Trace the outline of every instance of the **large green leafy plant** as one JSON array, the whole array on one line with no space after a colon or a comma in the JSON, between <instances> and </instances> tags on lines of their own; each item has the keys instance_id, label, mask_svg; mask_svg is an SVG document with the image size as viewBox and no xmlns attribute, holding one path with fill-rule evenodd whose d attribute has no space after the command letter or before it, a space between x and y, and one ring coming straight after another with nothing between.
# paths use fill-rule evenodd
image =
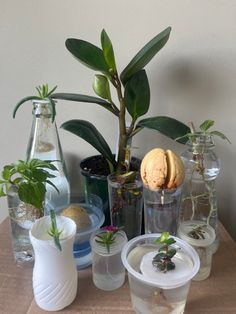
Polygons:
<instances>
[{"instance_id":1,"label":"large green leafy plant","mask_svg":"<svg viewBox=\"0 0 236 314\"><path fill-rule=\"evenodd\" d=\"M93 85L93 89L98 97L90 96L82 94L64 93L56 93L49 96L53 98L73 101L95 103L108 110L118 118L119 128L119 143L117 160L115 159L111 149L102 135L93 124L87 121L75 119L63 123L62 128L82 138L88 142L104 156L108 162L110 167L110 171L124 172L128 170L125 164L125 158L127 151L127 144L132 137L144 128L148 128L156 130L173 139L180 137L189 132L189 128L184 124L170 117L163 116L159 116L143 119L138 119L148 112L150 103L150 89L147 75L144 68L149 62L164 46L169 38L171 28L168 27L147 43L134 57L121 73L122 74L118 74L114 52L112 43L104 29L101 33L101 48L81 39L70 38L66 40L66 48L71 52L74 57L86 66L100 73L95 75ZM117 96L116 101L112 98L111 87L114 89ZM128 113L131 118L131 122L129 126L126 125L127 117ZM179 142L185 142L182 138Z\"/></svg>"}]
</instances>

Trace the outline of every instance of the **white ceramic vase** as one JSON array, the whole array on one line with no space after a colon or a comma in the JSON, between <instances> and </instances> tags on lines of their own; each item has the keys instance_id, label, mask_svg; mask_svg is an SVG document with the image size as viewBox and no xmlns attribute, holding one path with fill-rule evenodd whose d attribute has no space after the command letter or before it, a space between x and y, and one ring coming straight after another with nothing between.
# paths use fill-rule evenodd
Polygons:
<instances>
[{"instance_id":1,"label":"white ceramic vase","mask_svg":"<svg viewBox=\"0 0 236 314\"><path fill-rule=\"evenodd\" d=\"M60 235L61 251L56 247L52 238L48 233L51 226L51 221L49 216L45 216L35 221L30 231L30 239L32 243L35 255L35 262L33 272L33 288L35 300L38 306L44 310L51 311L55 311L60 310L72 303L75 298L77 291L77 272L75 262L73 256L73 244L76 232L76 225L70 218L59 216L57 216L57 225L59 230L63 230L62 234Z\"/></svg>"}]
</instances>

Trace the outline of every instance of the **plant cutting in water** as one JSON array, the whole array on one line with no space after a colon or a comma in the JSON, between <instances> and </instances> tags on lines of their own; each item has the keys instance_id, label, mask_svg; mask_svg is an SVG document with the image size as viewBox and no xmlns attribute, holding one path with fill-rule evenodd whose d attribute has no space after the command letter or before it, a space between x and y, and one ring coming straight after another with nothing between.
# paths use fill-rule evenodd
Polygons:
<instances>
[{"instance_id":1,"label":"plant cutting in water","mask_svg":"<svg viewBox=\"0 0 236 314\"><path fill-rule=\"evenodd\" d=\"M205 234L204 236L205 231L202 229L207 225L193 225L193 229L190 231L188 233L189 236L194 239L205 239Z\"/></svg>"},{"instance_id":2,"label":"plant cutting in water","mask_svg":"<svg viewBox=\"0 0 236 314\"><path fill-rule=\"evenodd\" d=\"M14 186L16 189L20 200L25 203L33 206L37 209L38 213L38 218L44 215L44 202L46 191L45 183L50 185L59 192L57 188L50 180L56 176L50 172L53 171L58 171L56 167L53 165L53 161L44 160L36 159L32 159L28 161L20 161L4 166L2 173L2 177L0 181L0 197L6 196L10 186ZM59 248L58 241L59 243L58 231L54 222L55 213L53 214L50 213L52 226L51 233L58 248ZM25 206L26 210L29 207ZM28 217L30 214L28 212Z\"/></svg>"},{"instance_id":3,"label":"plant cutting in water","mask_svg":"<svg viewBox=\"0 0 236 314\"><path fill-rule=\"evenodd\" d=\"M158 251L159 253L155 255L152 262L153 266L157 268L160 271L165 273L166 272L175 269L175 265L173 261L171 260L174 256L176 253L176 249L170 246L170 245L175 243L176 241L172 238L169 237L169 232L163 232L159 238L154 242L157 244L161 244L161 246Z\"/></svg>"},{"instance_id":4,"label":"plant cutting in water","mask_svg":"<svg viewBox=\"0 0 236 314\"><path fill-rule=\"evenodd\" d=\"M192 145L191 171L190 175L189 184L189 190L190 192L188 196L183 198L182 202L190 201L192 205L192 214L191 219L194 219L196 212L196 204L201 200L209 203L209 211L208 215L206 219L207 224L209 224L214 211L214 206L213 201L214 199L213 194L214 184L214 180L207 178L211 175L207 173L207 162L205 159L205 154L207 154L208 145L214 145L212 141L212 137L216 136L228 141L230 144L230 140L221 132L214 130L209 130L214 124L214 120L205 120L199 127L200 131L195 131L195 128L192 122L190 124L190 128L191 132L184 135L182 138L188 138ZM193 185L195 178L202 181L206 189L200 193L196 193L194 190ZM177 138L178 141L181 138Z\"/></svg>"},{"instance_id":5,"label":"plant cutting in water","mask_svg":"<svg viewBox=\"0 0 236 314\"><path fill-rule=\"evenodd\" d=\"M115 243L116 235L116 234L120 229L116 227L112 226L106 226L102 228L102 230L105 231L100 234L95 236L99 239L95 239L96 242L106 247L108 253L110 253L110 246Z\"/></svg>"},{"instance_id":6,"label":"plant cutting in water","mask_svg":"<svg viewBox=\"0 0 236 314\"><path fill-rule=\"evenodd\" d=\"M62 232L62 231L63 230L59 231L57 225L55 212L54 210L50 210L51 224L51 228L49 232L48 230L48 234L53 237L54 241L54 242L56 246L60 251L62 250L59 238Z\"/></svg>"},{"instance_id":7,"label":"plant cutting in water","mask_svg":"<svg viewBox=\"0 0 236 314\"><path fill-rule=\"evenodd\" d=\"M157 116L140 120L138 119L148 112L150 103L150 88L146 72L144 68L151 60L164 46L169 38L171 28L168 27L147 43L133 58L120 74L118 72L112 43L105 30L101 31L101 48L81 39L70 38L66 40L66 47L73 56L84 65L93 70L101 73L94 76L93 89L97 97L80 94L64 93L57 93L50 95L50 98L89 103L94 103L104 108L114 115L118 120L119 131L118 138L118 152L115 159L111 149L102 135L91 122L80 120L71 120L62 124L62 128L82 138L92 145L108 161L110 172L121 174L129 171L129 153L132 137L145 128L154 129L173 139L180 137L189 132L189 128L184 124L172 118L164 116ZM110 86L114 90L115 100ZM186 139L180 139L183 143ZM125 179L129 179L126 174ZM129 113L129 118L126 117ZM130 118L130 123L127 122Z\"/></svg>"},{"instance_id":8,"label":"plant cutting in water","mask_svg":"<svg viewBox=\"0 0 236 314\"><path fill-rule=\"evenodd\" d=\"M18 102L15 107L13 113L13 118L15 118L17 110L23 103L28 101L31 100L48 101L52 109L52 122L54 121L56 113L55 106L55 101L50 97L52 93L56 90L57 86L56 86L51 90L49 90L48 84L47 84L40 86L36 87L37 92L38 90L38 95L34 96L29 96L25 97Z\"/></svg>"}]
</instances>

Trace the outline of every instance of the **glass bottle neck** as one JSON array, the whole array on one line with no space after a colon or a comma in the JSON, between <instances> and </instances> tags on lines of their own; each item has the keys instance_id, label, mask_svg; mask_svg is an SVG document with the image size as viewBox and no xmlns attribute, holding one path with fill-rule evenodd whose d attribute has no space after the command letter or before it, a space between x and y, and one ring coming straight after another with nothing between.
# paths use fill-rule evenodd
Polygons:
<instances>
[{"instance_id":1,"label":"glass bottle neck","mask_svg":"<svg viewBox=\"0 0 236 314\"><path fill-rule=\"evenodd\" d=\"M50 104L49 101L45 100L37 100L33 101L33 110L32 114L37 118L46 118L51 119L52 115L52 109Z\"/></svg>"}]
</instances>

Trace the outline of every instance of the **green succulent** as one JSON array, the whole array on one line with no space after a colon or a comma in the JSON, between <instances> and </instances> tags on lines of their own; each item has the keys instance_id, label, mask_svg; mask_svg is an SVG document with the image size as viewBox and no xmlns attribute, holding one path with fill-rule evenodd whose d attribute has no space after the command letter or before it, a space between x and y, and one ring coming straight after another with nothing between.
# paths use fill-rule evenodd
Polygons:
<instances>
[{"instance_id":1,"label":"green succulent","mask_svg":"<svg viewBox=\"0 0 236 314\"><path fill-rule=\"evenodd\" d=\"M25 97L18 102L15 107L13 113L13 118L15 118L16 114L17 111L22 104L30 100L44 100L48 101L51 107L52 111L52 123L55 119L56 112L55 107L55 101L50 97L52 93L56 90L57 86L56 86L51 90L49 90L48 84L47 84L40 86L36 87L37 92L38 90L38 95L34 96L29 96Z\"/></svg>"},{"instance_id":2,"label":"green succulent","mask_svg":"<svg viewBox=\"0 0 236 314\"><path fill-rule=\"evenodd\" d=\"M81 39L71 38L66 40L66 47L71 54L80 62L89 68L100 73L95 75L93 86L96 97L82 94L68 93L53 93L49 98L96 104L106 109L116 116L119 122L119 145L117 162L115 159L111 149L102 135L93 124L88 121L76 119L67 121L61 125L62 128L80 137L89 143L101 154L105 157L109 164L111 172L115 171L119 173L125 172L130 170L125 166L125 157L127 148L127 144L132 137L144 128L154 129L173 139L182 136L190 131L189 127L174 118L163 116L159 116L143 119L139 118L148 112L150 103L150 89L147 75L144 68L152 59L165 45L169 37L172 28L168 27L148 42L133 58L120 74L118 74L112 42L104 29L101 33L101 48ZM131 123L127 128L126 123L127 113L131 118ZM117 97L116 101L112 98L111 88L113 88ZM186 143L185 139L180 138L179 142Z\"/></svg>"}]
</instances>

